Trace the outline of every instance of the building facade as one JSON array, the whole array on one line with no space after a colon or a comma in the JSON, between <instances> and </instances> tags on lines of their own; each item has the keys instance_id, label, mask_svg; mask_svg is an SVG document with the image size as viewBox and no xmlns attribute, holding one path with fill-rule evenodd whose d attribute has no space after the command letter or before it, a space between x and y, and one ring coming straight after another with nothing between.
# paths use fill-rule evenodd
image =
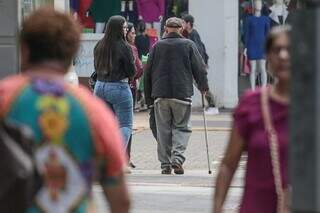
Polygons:
<instances>
[{"instance_id":1,"label":"building facade","mask_svg":"<svg viewBox=\"0 0 320 213\"><path fill-rule=\"evenodd\" d=\"M209 67L208 76L210 88L215 96L216 102L218 107L232 108L237 104L238 100L238 43L239 37L238 32L238 25L239 19L238 15L239 5L237 1L231 0L189 0L189 13L195 17L195 27L199 32L207 48L209 58ZM93 70L93 56L88 56L88 50L92 49L96 42L94 42L102 36L86 33L83 37L83 42L80 51L85 49L87 52L80 52L76 60L81 64L75 66L76 71L82 81L85 83L87 78ZM22 8L24 14L28 14L30 10L43 5L51 5L58 9L70 11L69 0L23 0L24 3ZM194 106L201 106L201 97L199 92L195 88L196 94L193 99ZM86 61L83 57L87 57Z\"/></svg>"},{"instance_id":2,"label":"building facade","mask_svg":"<svg viewBox=\"0 0 320 213\"><path fill-rule=\"evenodd\" d=\"M189 13L195 16L195 27L200 33L204 43L206 45L209 57L209 69L208 73L209 85L216 97L216 102L219 107L232 108L237 104L238 100L238 38L239 40L238 31L238 2L233 0L189 0ZM195 96L194 101L195 105L200 105L201 101L199 94Z\"/></svg>"}]
</instances>

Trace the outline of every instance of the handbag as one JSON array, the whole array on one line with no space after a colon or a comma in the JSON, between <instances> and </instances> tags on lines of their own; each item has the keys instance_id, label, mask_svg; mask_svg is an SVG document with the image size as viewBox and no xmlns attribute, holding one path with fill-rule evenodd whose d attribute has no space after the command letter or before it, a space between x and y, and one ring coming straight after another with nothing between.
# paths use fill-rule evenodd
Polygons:
<instances>
[{"instance_id":1,"label":"handbag","mask_svg":"<svg viewBox=\"0 0 320 213\"><path fill-rule=\"evenodd\" d=\"M0 165L0 212L8 212L23 213L32 204L33 198L41 186L41 179L36 170L36 167L33 158L33 142L30 130L25 127L19 127L4 121L0 121L0 154L1 158Z\"/></svg>"},{"instance_id":2,"label":"handbag","mask_svg":"<svg viewBox=\"0 0 320 213\"><path fill-rule=\"evenodd\" d=\"M249 61L247 56L243 53L240 54L240 59L241 73L245 75L249 75L251 72L251 65Z\"/></svg>"},{"instance_id":3,"label":"handbag","mask_svg":"<svg viewBox=\"0 0 320 213\"><path fill-rule=\"evenodd\" d=\"M282 181L281 177L280 164L279 149L278 145L279 145L277 133L273 125L271 117L271 113L269 103L269 98L268 91L267 87L263 87L261 91L261 99L262 115L264 123L265 130L268 136L268 143L269 141L271 159L272 169L278 202L277 203L277 213L288 213L290 212L289 207L289 192L287 188L285 189L282 188Z\"/></svg>"}]
</instances>

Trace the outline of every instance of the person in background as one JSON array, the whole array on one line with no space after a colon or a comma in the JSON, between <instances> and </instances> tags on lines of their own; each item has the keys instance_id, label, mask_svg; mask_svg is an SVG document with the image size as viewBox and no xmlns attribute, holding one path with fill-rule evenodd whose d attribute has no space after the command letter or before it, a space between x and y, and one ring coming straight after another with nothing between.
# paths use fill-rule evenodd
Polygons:
<instances>
[{"instance_id":1,"label":"person in background","mask_svg":"<svg viewBox=\"0 0 320 213\"><path fill-rule=\"evenodd\" d=\"M108 22L104 37L99 41L94 49L94 64L97 75L97 81L94 90L94 94L104 100L107 105L112 109L118 119L124 140L124 148L126 149L132 132L133 118L133 99L129 84L129 80L135 76L135 69L134 58L131 47L129 45L126 41L126 36L128 28L126 20L121 16L112 16Z\"/></svg>"},{"instance_id":2,"label":"person in background","mask_svg":"<svg viewBox=\"0 0 320 213\"><path fill-rule=\"evenodd\" d=\"M137 27L137 35L135 39L135 44L138 50L138 54L140 59L141 59L143 55L146 56L147 56L150 50L150 40L148 34L147 36L146 28L146 24L142 20L138 22Z\"/></svg>"},{"instance_id":3,"label":"person in background","mask_svg":"<svg viewBox=\"0 0 320 213\"><path fill-rule=\"evenodd\" d=\"M123 171L125 164L125 154L122 147L122 137L117 123L112 112L106 108L104 103L85 88L72 85L65 82L64 77L79 47L81 33L81 28L70 15L56 11L52 8L39 8L23 21L20 35L21 49L21 74L8 77L0 81L0 114L2 118L28 127L33 130L34 140L34 157L36 165L42 180L41 188L34 198L34 203L24 212L67 212L71 209L78 213L94 212L92 198L92 183L98 180L103 188L103 193L109 202L111 213L125 213L129 212L130 201Z\"/></svg>"},{"instance_id":4,"label":"person in background","mask_svg":"<svg viewBox=\"0 0 320 213\"><path fill-rule=\"evenodd\" d=\"M153 104L149 104L148 106L149 112L149 126L152 132L153 136L156 141L157 142L158 142L157 139L157 128L156 123L154 110L154 106ZM160 39L165 39L167 35L167 33L164 27L164 33L163 31L162 38Z\"/></svg>"},{"instance_id":5,"label":"person in background","mask_svg":"<svg viewBox=\"0 0 320 213\"><path fill-rule=\"evenodd\" d=\"M260 89L257 91L250 91L242 97L234 113L234 121L229 144L224 155L217 178L215 191L213 212L218 213L222 212L224 202L231 182L238 165L241 156L245 151L248 155L244 191L240 213L268 213L285 212L288 185L288 147L289 143L288 126L289 93L290 75L290 61L289 48L290 44L289 35L290 28L287 26L278 26L271 30L266 42L266 56L271 74L277 79L274 85Z\"/></svg>"},{"instance_id":6,"label":"person in background","mask_svg":"<svg viewBox=\"0 0 320 213\"><path fill-rule=\"evenodd\" d=\"M140 20L137 25L137 35L135 40L135 44L138 50L138 54L144 66L146 64L144 63L148 57L149 52L151 47L150 38L147 33L146 29L146 25L144 21L142 20ZM142 77L139 82L137 93L137 102L139 105L139 110L145 110L145 105L144 90L143 77Z\"/></svg>"},{"instance_id":7,"label":"person in background","mask_svg":"<svg viewBox=\"0 0 320 213\"><path fill-rule=\"evenodd\" d=\"M200 36L198 32L194 27L194 17L188 14L183 16L184 24L184 28L183 35L191 40L196 43L197 48L201 55L207 67L208 70L208 65L209 57L206 51L206 47L202 41ZM213 93L209 90L205 97L207 101L209 106L206 111L207 114L219 114L219 110L215 105L215 101Z\"/></svg>"},{"instance_id":8,"label":"person in background","mask_svg":"<svg viewBox=\"0 0 320 213\"><path fill-rule=\"evenodd\" d=\"M128 22L128 31L126 35L126 39L130 46L132 50L134 58L134 62L136 71L135 77L130 80L130 86L133 97L133 110L135 107L136 98L137 88L137 80L142 76L143 72L142 62L141 61L139 57L137 47L136 49L135 42L136 34L135 29L133 23ZM133 168L137 167L133 164L133 163L130 158L131 156L131 149L132 137L132 133L127 147L127 153L129 160L129 166Z\"/></svg>"},{"instance_id":9,"label":"person in background","mask_svg":"<svg viewBox=\"0 0 320 213\"><path fill-rule=\"evenodd\" d=\"M154 109L157 129L158 153L158 158L161 164L162 174L171 174L173 168L175 174L184 174L184 170L182 166L185 160L184 153L187 147L188 141L192 131L190 127L191 105L191 98L193 94L193 78L197 82L199 89L203 94L207 91L208 87L205 65L197 48L193 42L181 36L182 26L182 20L173 16L166 21L166 29L167 33L165 38L156 43L151 51L145 71L145 94L148 107L154 104Z\"/></svg>"}]
</instances>

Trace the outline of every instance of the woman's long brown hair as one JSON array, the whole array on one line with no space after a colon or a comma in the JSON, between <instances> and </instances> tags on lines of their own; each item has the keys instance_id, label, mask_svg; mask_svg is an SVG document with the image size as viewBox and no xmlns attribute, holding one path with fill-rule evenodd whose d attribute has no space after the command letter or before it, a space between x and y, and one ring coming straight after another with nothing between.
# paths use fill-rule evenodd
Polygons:
<instances>
[{"instance_id":1,"label":"woman's long brown hair","mask_svg":"<svg viewBox=\"0 0 320 213\"><path fill-rule=\"evenodd\" d=\"M101 72L108 73L112 71L113 67L113 58L116 53L116 46L115 46L118 41L122 41L125 42L124 30L123 29L124 25L126 21L124 17L120 16L112 16L108 21L104 37L99 41L94 49L94 63L95 69L97 72Z\"/></svg>"}]
</instances>

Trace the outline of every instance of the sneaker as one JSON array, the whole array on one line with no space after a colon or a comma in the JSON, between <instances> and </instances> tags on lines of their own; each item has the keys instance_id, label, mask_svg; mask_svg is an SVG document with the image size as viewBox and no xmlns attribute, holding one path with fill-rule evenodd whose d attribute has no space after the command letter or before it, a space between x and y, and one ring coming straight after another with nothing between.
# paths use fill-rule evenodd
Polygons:
<instances>
[{"instance_id":1,"label":"sneaker","mask_svg":"<svg viewBox=\"0 0 320 213\"><path fill-rule=\"evenodd\" d=\"M161 174L170 175L172 170L170 167L166 167L162 169Z\"/></svg>"},{"instance_id":2,"label":"sneaker","mask_svg":"<svg viewBox=\"0 0 320 213\"><path fill-rule=\"evenodd\" d=\"M174 169L174 173L180 175L184 174L184 170L182 166L183 165L177 164L173 164L172 167Z\"/></svg>"},{"instance_id":3,"label":"sneaker","mask_svg":"<svg viewBox=\"0 0 320 213\"><path fill-rule=\"evenodd\" d=\"M219 114L219 109L216 107L210 107L205 110L205 114L211 115L215 115Z\"/></svg>"}]
</instances>

